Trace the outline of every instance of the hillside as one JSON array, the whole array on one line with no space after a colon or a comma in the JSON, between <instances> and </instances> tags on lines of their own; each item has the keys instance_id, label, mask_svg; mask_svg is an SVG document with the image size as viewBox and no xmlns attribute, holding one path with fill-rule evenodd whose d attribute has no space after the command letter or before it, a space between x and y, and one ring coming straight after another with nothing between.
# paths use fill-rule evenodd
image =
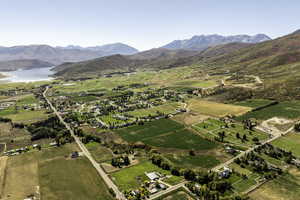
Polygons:
<instances>
[{"instance_id":1,"label":"hillside","mask_svg":"<svg viewBox=\"0 0 300 200\"><path fill-rule=\"evenodd\" d=\"M253 36L245 35L224 36L215 34L213 35L205 35L193 36L192 38L183 40L176 40L170 43L163 46L162 48L173 49L177 49L198 50L203 50L209 47L211 47L223 44L234 43L258 43L266 41L271 39L271 38L264 34L258 34Z\"/></svg>"},{"instance_id":2,"label":"hillside","mask_svg":"<svg viewBox=\"0 0 300 200\"><path fill-rule=\"evenodd\" d=\"M57 71L56 76L62 76L66 78L71 77L92 77L112 72L120 72L135 71L136 69L143 70L163 69L175 67L180 66L187 63L191 63L190 57L198 54L198 52L192 51L181 50L155 49L151 50L128 56L120 55L115 55L94 59L93 60L75 63L65 63L54 68L54 71Z\"/></svg>"},{"instance_id":3,"label":"hillside","mask_svg":"<svg viewBox=\"0 0 300 200\"><path fill-rule=\"evenodd\" d=\"M117 43L118 44L113 44L96 47L86 48L82 48L74 46L70 46L65 48L59 47L52 47L48 45L32 45L24 46L4 47L0 47L0 61L16 60L27 59L35 59L44 61L52 63L56 65L61 64L65 62L78 62L82 61L115 54L131 54L137 52L137 50L133 48L123 44Z\"/></svg>"},{"instance_id":4,"label":"hillside","mask_svg":"<svg viewBox=\"0 0 300 200\"><path fill-rule=\"evenodd\" d=\"M0 61L0 71L14 71L20 69L24 69L41 68L50 67L54 65L51 63L39 60L12 60L10 61Z\"/></svg>"}]
</instances>

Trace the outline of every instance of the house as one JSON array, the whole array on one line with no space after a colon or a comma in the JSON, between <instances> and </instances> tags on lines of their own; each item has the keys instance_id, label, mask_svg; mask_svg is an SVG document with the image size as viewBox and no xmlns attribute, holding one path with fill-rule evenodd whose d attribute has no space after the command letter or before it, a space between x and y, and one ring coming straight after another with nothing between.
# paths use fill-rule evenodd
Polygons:
<instances>
[{"instance_id":1,"label":"house","mask_svg":"<svg viewBox=\"0 0 300 200\"><path fill-rule=\"evenodd\" d=\"M151 181L158 180L160 178L160 174L159 174L156 172L152 172L150 173L146 173L146 175Z\"/></svg>"},{"instance_id":2,"label":"house","mask_svg":"<svg viewBox=\"0 0 300 200\"><path fill-rule=\"evenodd\" d=\"M219 175L221 178L225 178L229 177L229 176L232 172L233 171L229 168L225 166L223 169L224 170L220 172Z\"/></svg>"}]
</instances>

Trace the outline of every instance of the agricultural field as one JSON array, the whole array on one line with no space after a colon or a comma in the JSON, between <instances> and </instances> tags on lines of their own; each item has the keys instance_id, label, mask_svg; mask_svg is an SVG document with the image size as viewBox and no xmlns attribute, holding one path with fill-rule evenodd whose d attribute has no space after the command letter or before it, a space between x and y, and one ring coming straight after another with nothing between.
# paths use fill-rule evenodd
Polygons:
<instances>
[{"instance_id":1,"label":"agricultural field","mask_svg":"<svg viewBox=\"0 0 300 200\"><path fill-rule=\"evenodd\" d=\"M188 109L196 113L210 116L215 117L223 117L227 115L233 115L238 116L246 113L252 109L253 108L242 106L234 105L219 103L197 99L191 99L189 100L188 101Z\"/></svg>"},{"instance_id":2,"label":"agricultural field","mask_svg":"<svg viewBox=\"0 0 300 200\"><path fill-rule=\"evenodd\" d=\"M284 101L286 102L281 102L275 105L256 111L253 112L249 112L243 115L236 118L237 120L241 121L246 119L253 118L260 120L266 120L275 117L285 118L292 119L296 119L300 118L300 101Z\"/></svg>"},{"instance_id":3,"label":"agricultural field","mask_svg":"<svg viewBox=\"0 0 300 200\"><path fill-rule=\"evenodd\" d=\"M117 172L111 174L113 180L121 190L125 190L134 189L138 188L144 181L148 180L147 175L146 177L145 172L158 172L162 174L170 175L170 171L167 171L160 168L148 161L146 161L136 165L135 165L131 167L125 168Z\"/></svg>"},{"instance_id":4,"label":"agricultural field","mask_svg":"<svg viewBox=\"0 0 300 200\"><path fill-rule=\"evenodd\" d=\"M110 161L113 157L112 152L107 148L98 143L95 142L91 142L85 145L89 151L92 155L95 160L99 163L107 161Z\"/></svg>"},{"instance_id":5,"label":"agricultural field","mask_svg":"<svg viewBox=\"0 0 300 200\"><path fill-rule=\"evenodd\" d=\"M39 101L31 94L29 95L25 95L18 98L16 96L16 105L13 105L5 109L0 111L0 116L12 119L13 122L18 123L30 124L38 121L46 119L48 115L44 109L24 109L23 106L29 106L34 107L39 105Z\"/></svg>"},{"instance_id":6,"label":"agricultural field","mask_svg":"<svg viewBox=\"0 0 300 200\"><path fill-rule=\"evenodd\" d=\"M182 188L179 188L179 189L169 193L160 197L155 199L156 200L194 200L194 198L188 194L186 190Z\"/></svg>"},{"instance_id":7,"label":"agricultural field","mask_svg":"<svg viewBox=\"0 0 300 200\"><path fill-rule=\"evenodd\" d=\"M213 149L218 145L199 136L186 129L180 124L172 120L168 119L161 119L154 121L144 124L146 125L139 125L126 128L122 129L116 131L124 140L132 142L142 141L144 143L153 146L163 148L168 148L188 150L188 149L203 150Z\"/></svg>"},{"instance_id":8,"label":"agricultural field","mask_svg":"<svg viewBox=\"0 0 300 200\"><path fill-rule=\"evenodd\" d=\"M284 136L279 138L272 142L272 146L273 145L277 147L278 147L287 151L291 151L294 155L300 158L300 133L290 133Z\"/></svg>"},{"instance_id":9,"label":"agricultural field","mask_svg":"<svg viewBox=\"0 0 300 200\"><path fill-rule=\"evenodd\" d=\"M217 84L216 80L210 80L204 81L206 80L201 81L193 80L185 80L187 81L183 81L175 82L174 85L179 86L186 87L203 88L207 88L217 86Z\"/></svg>"},{"instance_id":10,"label":"agricultural field","mask_svg":"<svg viewBox=\"0 0 300 200\"><path fill-rule=\"evenodd\" d=\"M78 149L75 144L68 144L60 147L47 149L42 149L42 151L29 152L16 156L8 157L6 164L5 184L1 184L2 197L8 200L23 199L31 195L35 196L42 199L84 199L99 199L109 200L113 199L108 192L104 184L96 171L85 158L70 159L69 157L70 153ZM4 164L3 159L1 159L0 167Z\"/></svg>"},{"instance_id":11,"label":"agricultural field","mask_svg":"<svg viewBox=\"0 0 300 200\"><path fill-rule=\"evenodd\" d=\"M176 166L181 167L187 168L191 168L195 169L196 168L202 168L209 169L219 164L220 162L215 156L211 155L203 155L199 154L194 156L188 155L187 155L168 154L165 157Z\"/></svg>"},{"instance_id":12,"label":"agricultural field","mask_svg":"<svg viewBox=\"0 0 300 200\"><path fill-rule=\"evenodd\" d=\"M170 102L172 103L168 103L154 107L146 109L140 109L128 112L127 114L131 115L135 117L144 117L150 115L154 115L158 113L156 112L161 112L167 114L174 113L175 110L181 107L181 104L176 102Z\"/></svg>"},{"instance_id":13,"label":"agricultural field","mask_svg":"<svg viewBox=\"0 0 300 200\"><path fill-rule=\"evenodd\" d=\"M218 137L218 133L224 131L225 133L224 142L241 145L244 146L250 146L254 144L256 143L251 139L256 138L260 141L268 139L268 135L262 132L257 130L251 131L247 129L244 129L244 128L241 124L237 123L235 123L226 127L224 122L214 119L209 119L205 121L195 125L192 127L205 137L207 137L211 139ZM246 135L247 139L248 140L242 140L243 135ZM240 138L237 138L237 132L240 136Z\"/></svg>"},{"instance_id":14,"label":"agricultural field","mask_svg":"<svg viewBox=\"0 0 300 200\"><path fill-rule=\"evenodd\" d=\"M273 102L273 101L265 99L250 99L248 100L242 101L234 103L234 105L244 106L247 107L256 108L268 105L269 104L272 102Z\"/></svg>"},{"instance_id":15,"label":"agricultural field","mask_svg":"<svg viewBox=\"0 0 300 200\"><path fill-rule=\"evenodd\" d=\"M125 128L119 129L114 132L118 133L124 140L131 142L134 142L146 140L147 138L151 138L157 136L180 129L182 129L184 126L172 120L168 119L159 119L161 120L156 120L151 122L147 122L143 125L137 125Z\"/></svg>"},{"instance_id":16,"label":"agricultural field","mask_svg":"<svg viewBox=\"0 0 300 200\"><path fill-rule=\"evenodd\" d=\"M292 168L287 172L277 178L266 183L256 190L249 195L251 199L260 200L298 200L300 195L300 173L298 169Z\"/></svg>"},{"instance_id":17,"label":"agricultural field","mask_svg":"<svg viewBox=\"0 0 300 200\"><path fill-rule=\"evenodd\" d=\"M211 141L207 140L196 134L186 129L182 129L177 131L176 131L162 135L161 135L157 137L149 138L142 140L144 143L153 146L163 148L179 149L184 150L188 150L192 149L197 150L208 150L216 148L218 145L215 143Z\"/></svg>"}]
</instances>

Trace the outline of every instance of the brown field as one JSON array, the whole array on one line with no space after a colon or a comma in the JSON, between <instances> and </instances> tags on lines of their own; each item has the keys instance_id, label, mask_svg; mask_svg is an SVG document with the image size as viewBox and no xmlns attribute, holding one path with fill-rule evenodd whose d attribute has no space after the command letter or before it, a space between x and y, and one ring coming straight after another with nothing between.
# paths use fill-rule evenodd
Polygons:
<instances>
[{"instance_id":1,"label":"brown field","mask_svg":"<svg viewBox=\"0 0 300 200\"><path fill-rule=\"evenodd\" d=\"M270 181L263 185L258 189L249 194L252 200L299 200L300 194L300 172L297 168L293 168L289 170L289 173L281 175L281 176L275 179Z\"/></svg>"},{"instance_id":2,"label":"brown field","mask_svg":"<svg viewBox=\"0 0 300 200\"><path fill-rule=\"evenodd\" d=\"M186 125L190 125L198 123L205 120L209 118L210 117L206 115L196 114L198 113L188 112L190 113L185 113L178 115L174 116L172 119L180 123L182 123Z\"/></svg>"},{"instance_id":3,"label":"brown field","mask_svg":"<svg viewBox=\"0 0 300 200\"><path fill-rule=\"evenodd\" d=\"M76 144L67 144L61 147L45 149L38 151L25 153L17 156L8 157L1 157L0 162L0 184L1 197L0 199L11 200L23 199L29 196L33 195L39 199L49 199L53 200L70 199L83 199L92 200L97 199L110 200L112 199L105 185L95 170L86 158L82 157L75 159L71 159L69 156L71 152L79 150ZM5 158L7 158L7 164L5 164Z\"/></svg>"},{"instance_id":4,"label":"brown field","mask_svg":"<svg viewBox=\"0 0 300 200\"><path fill-rule=\"evenodd\" d=\"M30 195L34 195L38 196L37 191L38 193L38 188L39 184L38 179L38 162L33 154L25 154L20 156L10 157L8 158L5 173L4 183L2 186L2 198L9 200L23 199Z\"/></svg>"},{"instance_id":5,"label":"brown field","mask_svg":"<svg viewBox=\"0 0 300 200\"><path fill-rule=\"evenodd\" d=\"M249 107L239 106L227 104L213 102L211 101L206 101L198 99L190 99L188 102L188 109L192 112L198 113L199 114L208 115L214 117L223 117L227 115L234 115L238 116L243 114L251 110L251 108Z\"/></svg>"}]
</instances>

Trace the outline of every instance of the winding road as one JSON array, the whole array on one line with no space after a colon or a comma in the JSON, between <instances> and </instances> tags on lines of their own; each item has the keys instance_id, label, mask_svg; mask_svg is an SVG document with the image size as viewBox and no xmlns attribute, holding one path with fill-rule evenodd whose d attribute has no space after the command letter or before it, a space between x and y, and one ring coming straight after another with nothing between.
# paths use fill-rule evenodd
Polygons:
<instances>
[{"instance_id":1,"label":"winding road","mask_svg":"<svg viewBox=\"0 0 300 200\"><path fill-rule=\"evenodd\" d=\"M113 189L116 195L116 199L121 200L126 200L125 196L124 195L113 182L100 166L94 159L91 155L90 153L81 141L74 133L74 132L71 128L63 119L59 113L56 109L52 104L49 99L48 99L46 94L49 88L50 87L46 87L45 92L44 90L43 95L50 107L59 119L61 122L68 130L71 134L77 144L83 153L88 159L109 188Z\"/></svg>"}]
</instances>

